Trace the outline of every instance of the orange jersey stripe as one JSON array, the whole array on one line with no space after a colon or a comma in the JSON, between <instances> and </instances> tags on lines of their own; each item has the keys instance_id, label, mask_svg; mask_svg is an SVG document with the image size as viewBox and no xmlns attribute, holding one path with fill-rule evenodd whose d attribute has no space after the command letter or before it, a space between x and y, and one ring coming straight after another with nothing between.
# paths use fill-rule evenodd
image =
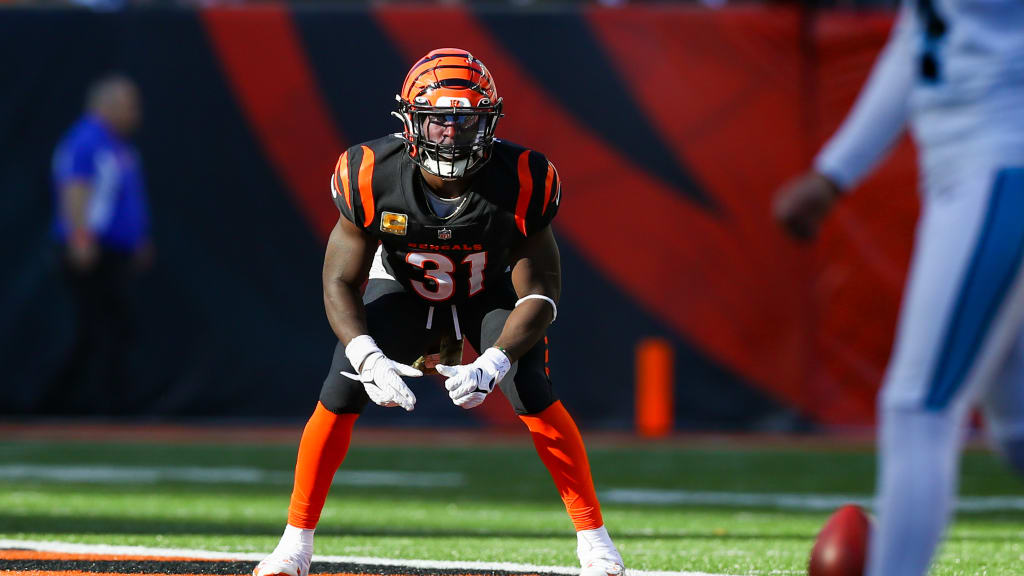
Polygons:
<instances>
[{"instance_id":1,"label":"orange jersey stripe","mask_svg":"<svg viewBox=\"0 0 1024 576\"><path fill-rule=\"evenodd\" d=\"M374 218L374 200L372 190L372 181L375 159L374 153L368 146L361 146L363 154L358 173L358 183L360 196L362 203L364 215L364 227L369 227Z\"/></svg>"},{"instance_id":2,"label":"orange jersey stripe","mask_svg":"<svg viewBox=\"0 0 1024 576\"><path fill-rule=\"evenodd\" d=\"M339 159L335 173L336 181L341 184L345 201L350 211L352 210L350 187L347 152L346 150Z\"/></svg>"},{"instance_id":3,"label":"orange jersey stripe","mask_svg":"<svg viewBox=\"0 0 1024 576\"><path fill-rule=\"evenodd\" d=\"M516 226L525 237L527 235L526 224L526 216L532 193L533 185L532 175L529 166L529 151L527 150L521 153L518 159L518 173L520 188L516 205L515 218Z\"/></svg>"},{"instance_id":4,"label":"orange jersey stripe","mask_svg":"<svg viewBox=\"0 0 1024 576\"><path fill-rule=\"evenodd\" d=\"M552 185L555 173L553 165L549 161L548 163L547 172L545 181L544 192L545 190L544 201L542 211L542 215L545 214L552 194Z\"/></svg>"}]
</instances>

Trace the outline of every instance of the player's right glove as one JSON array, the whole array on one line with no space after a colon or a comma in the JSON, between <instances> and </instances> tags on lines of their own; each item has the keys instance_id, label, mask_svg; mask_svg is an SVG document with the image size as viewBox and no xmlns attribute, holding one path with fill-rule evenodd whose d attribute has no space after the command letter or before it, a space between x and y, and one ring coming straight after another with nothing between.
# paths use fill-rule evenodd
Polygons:
<instances>
[{"instance_id":1,"label":"player's right glove","mask_svg":"<svg viewBox=\"0 0 1024 576\"><path fill-rule=\"evenodd\" d=\"M415 396L402 379L402 376L418 377L423 375L421 371L406 365L393 361L386 357L369 335L360 335L350 341L345 350L346 355L354 368L359 371L358 375L341 371L342 375L362 383L370 399L376 404L386 407L400 406L408 411L412 411L416 400Z\"/></svg>"}]
</instances>

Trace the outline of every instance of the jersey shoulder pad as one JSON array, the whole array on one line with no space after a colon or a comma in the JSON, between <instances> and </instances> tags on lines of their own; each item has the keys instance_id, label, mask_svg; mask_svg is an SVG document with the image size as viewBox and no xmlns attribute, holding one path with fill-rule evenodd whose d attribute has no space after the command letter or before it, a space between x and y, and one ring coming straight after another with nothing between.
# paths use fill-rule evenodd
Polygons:
<instances>
[{"instance_id":1,"label":"jersey shoulder pad","mask_svg":"<svg viewBox=\"0 0 1024 576\"><path fill-rule=\"evenodd\" d=\"M401 163L405 157L405 148L402 140L390 135L350 147L339 158L331 178L332 197L342 216L364 229L369 228L375 219L375 206L380 195L396 188L401 169Z\"/></svg>"},{"instance_id":2,"label":"jersey shoulder pad","mask_svg":"<svg viewBox=\"0 0 1024 576\"><path fill-rule=\"evenodd\" d=\"M528 236L547 227L555 217L561 198L561 183L557 170L544 154L509 142L497 141L495 147L496 157L492 159L508 166L515 176L517 185L515 208L515 222L517 228L524 236Z\"/></svg>"}]
</instances>

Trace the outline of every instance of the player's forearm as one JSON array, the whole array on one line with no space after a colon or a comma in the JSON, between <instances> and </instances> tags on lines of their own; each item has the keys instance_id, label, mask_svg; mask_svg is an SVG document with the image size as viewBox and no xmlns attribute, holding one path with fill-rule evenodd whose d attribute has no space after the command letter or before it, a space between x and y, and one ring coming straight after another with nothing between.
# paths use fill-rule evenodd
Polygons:
<instances>
[{"instance_id":1,"label":"player's forearm","mask_svg":"<svg viewBox=\"0 0 1024 576\"><path fill-rule=\"evenodd\" d=\"M516 292L520 299L507 319L495 346L503 349L511 361L517 361L544 336L547 327L557 316L556 308L561 288L560 258L556 242L550 227L528 238L520 249L512 269L511 278Z\"/></svg>"},{"instance_id":2,"label":"player's forearm","mask_svg":"<svg viewBox=\"0 0 1024 576\"><path fill-rule=\"evenodd\" d=\"M341 281L325 282L324 291L324 302L328 320L337 338L346 346L352 338L367 333L365 314L365 309L362 303L359 289Z\"/></svg>"},{"instance_id":3,"label":"player's forearm","mask_svg":"<svg viewBox=\"0 0 1024 576\"><path fill-rule=\"evenodd\" d=\"M513 363L529 351L544 335L547 327L553 319L553 308L548 302L538 299L533 299L524 302L515 308L509 316L497 341L495 347L501 348Z\"/></svg>"},{"instance_id":4,"label":"player's forearm","mask_svg":"<svg viewBox=\"0 0 1024 576\"><path fill-rule=\"evenodd\" d=\"M87 209L92 192L91 188L85 182L75 181L65 186L62 191L62 212L73 236L81 234L89 234Z\"/></svg>"},{"instance_id":5,"label":"player's forearm","mask_svg":"<svg viewBox=\"0 0 1024 576\"><path fill-rule=\"evenodd\" d=\"M914 77L912 41L907 15L901 15L895 24L888 43L878 58L867 81L862 89L854 106L839 129L822 149L815 160L815 169L846 190L853 187L879 163L903 131L909 112L909 99Z\"/></svg>"}]
</instances>

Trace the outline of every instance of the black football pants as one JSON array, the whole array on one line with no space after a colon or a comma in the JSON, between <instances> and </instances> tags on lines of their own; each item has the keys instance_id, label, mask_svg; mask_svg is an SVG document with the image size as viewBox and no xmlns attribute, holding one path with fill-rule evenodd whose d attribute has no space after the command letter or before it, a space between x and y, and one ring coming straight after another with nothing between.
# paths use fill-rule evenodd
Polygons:
<instances>
[{"instance_id":1,"label":"black football pants","mask_svg":"<svg viewBox=\"0 0 1024 576\"><path fill-rule=\"evenodd\" d=\"M510 286L479 296L477 300L458 306L454 315L450 304L443 303L434 304L432 314L430 304L409 293L396 280L370 279L364 295L368 333L388 358L406 364L435 349L443 334L455 332L454 317L457 313L459 331L469 344L480 352L496 342L515 303L516 297ZM546 372L546 344L543 338L515 363L499 385L502 392L509 400L517 414L535 414L541 412L557 400ZM331 368L322 388L320 400L329 411L336 413L361 413L369 400L362 383L341 375L342 371L356 373L345 355L344 346L339 342L336 347ZM430 328L426 328L430 315ZM442 387L437 393L445 393Z\"/></svg>"}]
</instances>

